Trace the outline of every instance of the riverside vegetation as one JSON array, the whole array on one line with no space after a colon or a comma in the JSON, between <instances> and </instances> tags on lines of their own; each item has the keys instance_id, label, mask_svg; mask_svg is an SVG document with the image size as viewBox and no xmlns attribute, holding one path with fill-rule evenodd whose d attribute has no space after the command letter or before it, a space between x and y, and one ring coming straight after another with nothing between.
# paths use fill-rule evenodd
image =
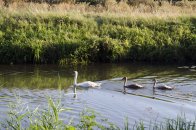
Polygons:
<instances>
[{"instance_id":1,"label":"riverside vegetation","mask_svg":"<svg viewBox=\"0 0 196 130\"><path fill-rule=\"evenodd\" d=\"M180 7L172 6L167 4L160 7L155 5L139 5L135 7L130 6L126 3L121 2L117 3L111 0L103 6L90 6L87 4L63 4L55 5L28 3L17 3L9 4L9 7L0 6L0 63L12 64L25 63L44 63L73 64L95 62L131 62L136 61L174 63L175 62L196 62L196 25L195 6L183 3L179 3ZM94 129L132 129L143 130L147 128L142 122L136 123L133 127L128 124L128 117L125 121L124 128L120 128L106 119L101 120L97 120L97 114L93 111L84 111L80 117L79 122L72 120L66 124L67 119L61 119L60 114L69 110L61 106L60 101L56 103L52 99L48 99L48 108L42 109L37 108L31 111L24 106L18 106L18 104L11 105L7 120L1 121L1 128L18 130L23 129L35 130L46 129L70 129L68 130L81 129L89 130ZM175 130L179 129L194 130L196 121L187 121L183 116L176 119L168 119L164 122L151 124L147 129L168 130Z\"/></svg>"},{"instance_id":2,"label":"riverside vegetation","mask_svg":"<svg viewBox=\"0 0 196 130\"><path fill-rule=\"evenodd\" d=\"M8 118L4 121L1 122L1 128L3 128L11 130L20 130L24 129L31 130L62 130L60 129L67 130L77 130L75 129L88 130L96 129L105 130L118 130L122 129L127 130L131 129L134 130L145 130L146 128L150 130L194 130L196 126L196 121L188 121L185 116L179 116L175 119L166 119L166 121L161 123L156 123L156 120L154 123L150 123L148 127L144 126L143 122L141 121L137 122L132 126L129 124L128 117L125 119L124 124L124 128L120 128L103 117L102 118L102 119L97 120L97 115L102 116L90 109L88 109L84 110L80 115L80 119L78 123L77 123L73 121L75 120L71 119L70 120L61 118L60 115L61 113L72 110L69 108L62 108L61 104L60 100L59 100L55 102L50 98L48 98L48 107L44 109L43 110L38 108L38 107L33 110L29 110L28 105L23 104L20 99L18 102L14 104L10 104L10 110L8 113ZM65 119L69 121L66 123Z\"/></svg>"},{"instance_id":3,"label":"riverside vegetation","mask_svg":"<svg viewBox=\"0 0 196 130\"><path fill-rule=\"evenodd\" d=\"M0 63L12 64L25 63L55 63L64 64L71 63L75 64L79 63L100 62L125 62L142 61L147 62L180 63L191 62L195 63L196 59L196 19L194 6L186 7L175 7L170 5L153 7L146 6L132 7L125 3L119 3L117 4L113 2L113 4L108 4L107 8L99 6L91 6L83 4L62 4L51 7L46 4L19 3L11 5L7 8L1 6L0 11Z\"/></svg>"}]
</instances>

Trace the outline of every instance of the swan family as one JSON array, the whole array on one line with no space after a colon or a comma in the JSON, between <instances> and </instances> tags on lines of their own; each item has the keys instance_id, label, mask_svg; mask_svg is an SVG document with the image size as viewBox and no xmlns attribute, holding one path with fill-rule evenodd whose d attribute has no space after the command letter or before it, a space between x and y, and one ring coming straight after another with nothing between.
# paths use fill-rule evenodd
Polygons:
<instances>
[{"instance_id":1,"label":"swan family","mask_svg":"<svg viewBox=\"0 0 196 130\"><path fill-rule=\"evenodd\" d=\"M79 83L77 83L78 72L76 71L74 71L74 92L75 96L74 97L76 96L76 89L77 87L86 88L96 88L101 86L101 83L94 82L90 81L86 81ZM145 87L141 85L136 83L130 84L127 85L127 77L123 77L122 80L124 80L124 84L123 89L125 94L126 93L126 89L141 89ZM167 86L169 85L164 85L156 86L157 82L157 81L154 77L153 82L154 80L153 88L153 92L156 89L167 90L171 90L175 88L176 87Z\"/></svg>"},{"instance_id":2,"label":"swan family","mask_svg":"<svg viewBox=\"0 0 196 130\"><path fill-rule=\"evenodd\" d=\"M123 77L122 80L124 80L124 84L123 89L124 87L124 93L126 93L126 89L140 89L145 87L139 84L131 84L127 85L126 82L127 84L127 77ZM166 90L171 90L175 88L176 87L172 87L164 84L159 86L156 86L157 82L157 81L154 77L153 82L154 80L153 88L153 92L155 89Z\"/></svg>"},{"instance_id":3,"label":"swan family","mask_svg":"<svg viewBox=\"0 0 196 130\"><path fill-rule=\"evenodd\" d=\"M124 88L124 92L126 88L133 89L140 89L145 87L139 84L131 84L127 85L126 82L127 84L127 77L123 77L122 80L124 80L124 87L123 85ZM175 88L176 87L172 87L164 84L159 86L156 86L157 82L157 81L154 77L153 82L154 80L153 89L169 90L171 90Z\"/></svg>"}]
</instances>

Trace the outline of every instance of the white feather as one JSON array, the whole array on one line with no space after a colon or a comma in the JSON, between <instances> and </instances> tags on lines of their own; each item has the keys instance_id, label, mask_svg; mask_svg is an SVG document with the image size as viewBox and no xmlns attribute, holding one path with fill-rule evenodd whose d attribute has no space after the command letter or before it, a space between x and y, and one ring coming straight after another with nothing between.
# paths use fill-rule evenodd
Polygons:
<instances>
[{"instance_id":1,"label":"white feather","mask_svg":"<svg viewBox=\"0 0 196 130\"><path fill-rule=\"evenodd\" d=\"M77 79L78 73L77 71L74 71L75 75L74 80L74 86L77 87L88 88L92 87L92 88L96 87L100 87L101 85L101 83L98 83L90 81L86 81L81 83L77 83Z\"/></svg>"},{"instance_id":2,"label":"white feather","mask_svg":"<svg viewBox=\"0 0 196 130\"><path fill-rule=\"evenodd\" d=\"M101 83L97 83L90 81L84 81L86 82L79 83L75 86L77 86L85 88L94 87L100 87Z\"/></svg>"}]
</instances>

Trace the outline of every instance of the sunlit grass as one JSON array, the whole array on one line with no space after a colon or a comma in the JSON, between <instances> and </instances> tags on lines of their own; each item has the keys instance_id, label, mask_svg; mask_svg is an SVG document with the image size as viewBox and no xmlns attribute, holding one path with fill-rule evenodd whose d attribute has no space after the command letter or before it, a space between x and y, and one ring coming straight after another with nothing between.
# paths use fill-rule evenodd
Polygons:
<instances>
[{"instance_id":1,"label":"sunlit grass","mask_svg":"<svg viewBox=\"0 0 196 130\"><path fill-rule=\"evenodd\" d=\"M129 6L125 3L113 4L106 9L101 6L90 6L86 4L63 4L51 6L44 4L20 3L14 3L7 8L1 7L0 10L0 37L0 63L13 64L26 63L37 64L58 64L62 65L67 64L87 64L93 62L131 62L136 61L172 63L194 62L196 60L195 49L195 21L196 17L195 9L186 7L172 6L168 4L160 7L154 7L153 10L148 10L149 6L141 6L135 7Z\"/></svg>"},{"instance_id":2,"label":"sunlit grass","mask_svg":"<svg viewBox=\"0 0 196 130\"><path fill-rule=\"evenodd\" d=\"M115 1L111 0L107 2L107 8L100 6L89 6L88 4L82 3L78 4L68 3L64 3L56 5L53 5L51 8L50 5L44 3L40 4L32 3L27 3L21 2L12 4L9 8L6 9L1 6L1 9L6 10L7 13L16 14L22 14L39 15L43 16L54 15L62 16L67 15L80 17L84 15L97 15L109 17L130 17L135 18L142 17L149 18L153 17L160 18L177 17L182 16L195 16L195 12L196 12L195 8L194 8L196 4L195 2L189 2L188 6L173 6L170 4L165 2L162 6L159 6L155 4L156 6L152 8L147 5L141 5L136 7L132 6L130 6L126 3L124 2L116 3Z\"/></svg>"}]
</instances>

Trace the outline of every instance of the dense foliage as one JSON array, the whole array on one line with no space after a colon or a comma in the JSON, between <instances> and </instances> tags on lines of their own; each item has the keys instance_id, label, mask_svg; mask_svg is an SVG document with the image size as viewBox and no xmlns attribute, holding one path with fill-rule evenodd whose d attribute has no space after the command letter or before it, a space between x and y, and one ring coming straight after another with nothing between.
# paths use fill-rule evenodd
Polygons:
<instances>
[{"instance_id":1,"label":"dense foliage","mask_svg":"<svg viewBox=\"0 0 196 130\"><path fill-rule=\"evenodd\" d=\"M108 17L102 16L84 15L80 18L76 18L64 15L60 16L49 15L45 16L31 15L10 14L6 15L1 12L0 25L0 63L58 63L62 64L66 63L97 62L143 61L152 62L196 62L196 17L182 17L171 19L148 18L148 19L141 18L133 19L130 17Z\"/></svg>"}]
</instances>

